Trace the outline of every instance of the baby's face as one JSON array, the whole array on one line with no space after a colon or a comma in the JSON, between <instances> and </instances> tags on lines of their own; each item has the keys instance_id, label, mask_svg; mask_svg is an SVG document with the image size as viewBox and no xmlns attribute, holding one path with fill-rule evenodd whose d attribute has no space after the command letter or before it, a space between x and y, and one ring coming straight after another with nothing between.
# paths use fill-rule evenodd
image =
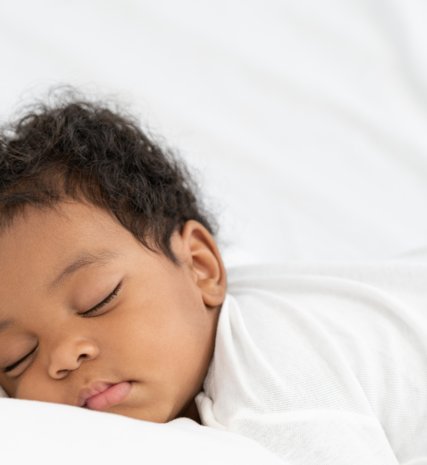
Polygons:
<instances>
[{"instance_id":1,"label":"baby's face","mask_svg":"<svg viewBox=\"0 0 427 465\"><path fill-rule=\"evenodd\" d=\"M204 228L194 221L187 222L182 234L174 233L171 247L182 260L181 266L176 266L162 254L156 254L144 248L132 235L107 213L87 205L75 202L59 204L62 211L29 209L26 218L17 217L12 227L0 234L0 384L11 397L58 403L104 411L155 422L166 422L184 413L200 390L212 356L218 314L225 292L225 273L215 244Z\"/></svg>"}]
</instances>

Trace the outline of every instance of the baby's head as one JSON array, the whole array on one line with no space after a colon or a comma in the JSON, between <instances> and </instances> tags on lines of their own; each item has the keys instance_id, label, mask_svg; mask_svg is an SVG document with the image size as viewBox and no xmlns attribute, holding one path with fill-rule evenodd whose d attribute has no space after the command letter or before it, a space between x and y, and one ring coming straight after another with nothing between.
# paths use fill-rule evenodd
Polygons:
<instances>
[{"instance_id":1,"label":"baby's head","mask_svg":"<svg viewBox=\"0 0 427 465\"><path fill-rule=\"evenodd\" d=\"M196 418L194 398L201 389L212 356L218 315L225 296L226 275L213 235L214 231L200 203L187 171L171 154L149 139L132 119L110 111L99 104L71 101L51 107L39 107L3 133L0 144L0 384L10 397L74 405L156 422L166 422L181 415Z\"/></svg>"}]
</instances>

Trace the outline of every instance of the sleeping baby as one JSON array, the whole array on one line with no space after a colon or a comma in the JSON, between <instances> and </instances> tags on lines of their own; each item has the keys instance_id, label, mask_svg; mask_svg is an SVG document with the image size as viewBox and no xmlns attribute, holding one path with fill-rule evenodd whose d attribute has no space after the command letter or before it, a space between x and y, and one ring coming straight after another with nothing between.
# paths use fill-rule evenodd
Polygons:
<instances>
[{"instance_id":1,"label":"sleeping baby","mask_svg":"<svg viewBox=\"0 0 427 465\"><path fill-rule=\"evenodd\" d=\"M203 206L200 195L183 162L144 133L132 117L109 110L105 105L69 98L50 106L40 104L2 132L0 150L0 382L8 397L63 404L159 423L186 416L199 424L251 437L290 464L427 464L427 268L425 260L397 260L380 263L312 265L295 264L225 268L215 241L215 221Z\"/></svg>"}]
</instances>

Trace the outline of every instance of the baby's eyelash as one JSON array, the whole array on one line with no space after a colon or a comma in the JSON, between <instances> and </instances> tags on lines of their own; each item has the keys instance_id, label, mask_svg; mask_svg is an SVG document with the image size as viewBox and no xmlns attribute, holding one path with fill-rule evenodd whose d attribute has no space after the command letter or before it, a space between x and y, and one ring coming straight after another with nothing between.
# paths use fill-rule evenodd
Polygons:
<instances>
[{"instance_id":1,"label":"baby's eyelash","mask_svg":"<svg viewBox=\"0 0 427 465\"><path fill-rule=\"evenodd\" d=\"M19 360L13 364L9 366L4 368L3 371L5 373L12 371L15 368L28 358L30 356L34 353L37 348L36 346L36 348Z\"/></svg>"},{"instance_id":2,"label":"baby's eyelash","mask_svg":"<svg viewBox=\"0 0 427 465\"><path fill-rule=\"evenodd\" d=\"M116 297L122 286L122 282L118 284L118 285L108 297L91 309L83 313L78 314L85 317L89 316L95 313L101 308L107 304Z\"/></svg>"}]
</instances>

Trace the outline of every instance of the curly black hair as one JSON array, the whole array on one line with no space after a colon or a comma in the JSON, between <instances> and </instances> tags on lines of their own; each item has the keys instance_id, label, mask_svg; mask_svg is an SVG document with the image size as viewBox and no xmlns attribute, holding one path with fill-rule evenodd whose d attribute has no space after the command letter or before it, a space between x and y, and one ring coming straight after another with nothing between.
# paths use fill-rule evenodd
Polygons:
<instances>
[{"instance_id":1,"label":"curly black hair","mask_svg":"<svg viewBox=\"0 0 427 465\"><path fill-rule=\"evenodd\" d=\"M88 202L109 212L146 247L151 250L164 253L174 264L178 262L170 247L170 238L175 229L180 231L188 220L198 220L213 236L216 231L216 225L201 203L198 188L185 165L172 150L163 147L141 130L135 118L117 111L113 111L104 103L96 103L74 97L57 100L52 104L36 104L16 122L3 127L0 134L0 227L10 225L18 212L23 212L28 205L39 207L53 207L59 202L68 198Z\"/></svg>"}]
</instances>

